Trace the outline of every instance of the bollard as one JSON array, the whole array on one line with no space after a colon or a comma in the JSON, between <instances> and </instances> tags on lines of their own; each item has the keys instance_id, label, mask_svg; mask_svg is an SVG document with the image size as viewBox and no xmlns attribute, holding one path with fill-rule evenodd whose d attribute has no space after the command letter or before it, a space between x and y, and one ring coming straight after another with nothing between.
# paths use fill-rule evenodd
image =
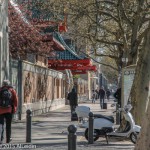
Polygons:
<instances>
[{"instance_id":1,"label":"bollard","mask_svg":"<svg viewBox=\"0 0 150 150\"><path fill-rule=\"evenodd\" d=\"M75 125L69 125L68 130L69 134L68 135L68 150L76 150L76 141L77 137L76 133L77 129Z\"/></svg>"},{"instance_id":2,"label":"bollard","mask_svg":"<svg viewBox=\"0 0 150 150\"><path fill-rule=\"evenodd\" d=\"M120 113L121 112L117 111L119 108L119 107L117 104L116 107L116 125L119 125L120 123Z\"/></svg>"},{"instance_id":3,"label":"bollard","mask_svg":"<svg viewBox=\"0 0 150 150\"><path fill-rule=\"evenodd\" d=\"M28 109L26 112L26 143L30 143L31 141L31 118L32 114L31 110Z\"/></svg>"},{"instance_id":4,"label":"bollard","mask_svg":"<svg viewBox=\"0 0 150 150\"><path fill-rule=\"evenodd\" d=\"M89 115L89 123L88 136L88 142L89 144L93 144L94 140L93 139L93 128L94 120L94 116L92 112L90 112Z\"/></svg>"},{"instance_id":5,"label":"bollard","mask_svg":"<svg viewBox=\"0 0 150 150\"><path fill-rule=\"evenodd\" d=\"M120 112L117 112L116 115L116 125L120 125Z\"/></svg>"}]
</instances>

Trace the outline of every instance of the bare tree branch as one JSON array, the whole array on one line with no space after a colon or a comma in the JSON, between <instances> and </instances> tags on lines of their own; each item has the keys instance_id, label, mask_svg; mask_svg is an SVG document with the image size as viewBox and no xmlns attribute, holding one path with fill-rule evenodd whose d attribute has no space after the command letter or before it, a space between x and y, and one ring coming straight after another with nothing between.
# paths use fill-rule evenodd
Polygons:
<instances>
[{"instance_id":1,"label":"bare tree branch","mask_svg":"<svg viewBox=\"0 0 150 150\"><path fill-rule=\"evenodd\" d=\"M103 63L98 61L92 57L81 51L83 54L89 58L90 58L97 63L98 63L105 66L109 67L117 71L119 70L113 66L112 66L108 64Z\"/></svg>"}]
</instances>

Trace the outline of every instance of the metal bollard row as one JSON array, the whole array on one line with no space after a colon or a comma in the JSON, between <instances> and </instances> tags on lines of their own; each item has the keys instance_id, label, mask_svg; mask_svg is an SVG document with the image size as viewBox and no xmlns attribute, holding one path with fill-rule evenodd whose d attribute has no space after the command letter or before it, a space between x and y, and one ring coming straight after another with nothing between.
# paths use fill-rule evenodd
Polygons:
<instances>
[{"instance_id":1,"label":"metal bollard row","mask_svg":"<svg viewBox=\"0 0 150 150\"><path fill-rule=\"evenodd\" d=\"M76 133L77 129L75 125L69 125L68 130L69 134L68 135L68 150L76 150L76 143L77 137Z\"/></svg>"},{"instance_id":2,"label":"metal bollard row","mask_svg":"<svg viewBox=\"0 0 150 150\"><path fill-rule=\"evenodd\" d=\"M31 130L32 118L32 114L31 110L28 109L26 112L26 143L31 143Z\"/></svg>"},{"instance_id":3,"label":"metal bollard row","mask_svg":"<svg viewBox=\"0 0 150 150\"><path fill-rule=\"evenodd\" d=\"M77 141L77 137L76 133L77 129L75 125L69 125L68 128L68 133L69 131L68 136L68 150L76 150ZM94 120L94 116L92 112L90 112L89 115L89 123L88 138L88 142L89 144L93 144L94 142L93 133L94 129L93 131Z\"/></svg>"},{"instance_id":4,"label":"metal bollard row","mask_svg":"<svg viewBox=\"0 0 150 150\"><path fill-rule=\"evenodd\" d=\"M94 128L93 130L94 120L94 116L92 112L90 112L89 115L89 123L88 136L88 142L89 144L93 144L94 142L93 134Z\"/></svg>"},{"instance_id":5,"label":"metal bollard row","mask_svg":"<svg viewBox=\"0 0 150 150\"><path fill-rule=\"evenodd\" d=\"M121 115L119 111L117 111L119 108L118 104L117 106L116 104L116 124L119 125L120 123L120 115Z\"/></svg>"}]
</instances>

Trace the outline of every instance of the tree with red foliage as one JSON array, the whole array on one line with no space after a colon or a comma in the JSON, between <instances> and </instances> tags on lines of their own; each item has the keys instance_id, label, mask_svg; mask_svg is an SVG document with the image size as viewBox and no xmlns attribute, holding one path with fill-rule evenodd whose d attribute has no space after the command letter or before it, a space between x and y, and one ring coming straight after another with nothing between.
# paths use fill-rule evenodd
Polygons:
<instances>
[{"instance_id":1,"label":"tree with red foliage","mask_svg":"<svg viewBox=\"0 0 150 150\"><path fill-rule=\"evenodd\" d=\"M17 57L23 58L26 54L27 53L31 53L43 55L52 55L53 48L52 47L52 43L51 41L47 42L43 42L43 39L46 38L46 35L41 33L40 29L37 28L31 24L25 21L24 17L21 13L17 12L15 8L9 3L8 15L9 17L9 25L10 29L9 36L10 53L12 56L13 57Z\"/></svg>"}]
</instances>

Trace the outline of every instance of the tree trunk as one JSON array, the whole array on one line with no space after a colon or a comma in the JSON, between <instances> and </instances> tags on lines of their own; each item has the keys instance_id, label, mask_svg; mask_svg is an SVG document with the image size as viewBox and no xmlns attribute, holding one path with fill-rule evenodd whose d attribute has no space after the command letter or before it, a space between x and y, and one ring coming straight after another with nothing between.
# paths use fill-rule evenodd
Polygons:
<instances>
[{"instance_id":1,"label":"tree trunk","mask_svg":"<svg viewBox=\"0 0 150 150\"><path fill-rule=\"evenodd\" d=\"M149 24L149 29L145 37L144 47L143 48L141 55L141 59L138 63L138 66L140 62L141 69L137 72L135 86L136 84L136 90L137 90L135 94L136 94L135 97L137 101L136 102L137 105L136 106L135 110L137 110L136 113L136 117L139 118L138 121L141 125L142 123L142 128L135 150L141 150L141 149L145 150L149 150L150 148L150 136L149 132L150 122L150 58L150 26ZM149 90L149 95L148 93Z\"/></svg>"},{"instance_id":2,"label":"tree trunk","mask_svg":"<svg viewBox=\"0 0 150 150\"><path fill-rule=\"evenodd\" d=\"M142 121L145 116L144 117L145 113L146 105L148 94L149 85L150 75L150 26L149 26L147 34L146 33L143 49L140 51L138 63L137 64L136 73L131 95L133 108L133 114L135 118L136 123L141 124Z\"/></svg>"},{"instance_id":3,"label":"tree trunk","mask_svg":"<svg viewBox=\"0 0 150 150\"><path fill-rule=\"evenodd\" d=\"M139 138L135 147L135 150L143 150L141 149L146 150L150 150L150 139L149 141L150 137L149 131L150 123L150 102L148 104L148 108L145 116L143 120L141 133L140 134ZM150 97L149 96L149 101L150 101Z\"/></svg>"}]
</instances>

